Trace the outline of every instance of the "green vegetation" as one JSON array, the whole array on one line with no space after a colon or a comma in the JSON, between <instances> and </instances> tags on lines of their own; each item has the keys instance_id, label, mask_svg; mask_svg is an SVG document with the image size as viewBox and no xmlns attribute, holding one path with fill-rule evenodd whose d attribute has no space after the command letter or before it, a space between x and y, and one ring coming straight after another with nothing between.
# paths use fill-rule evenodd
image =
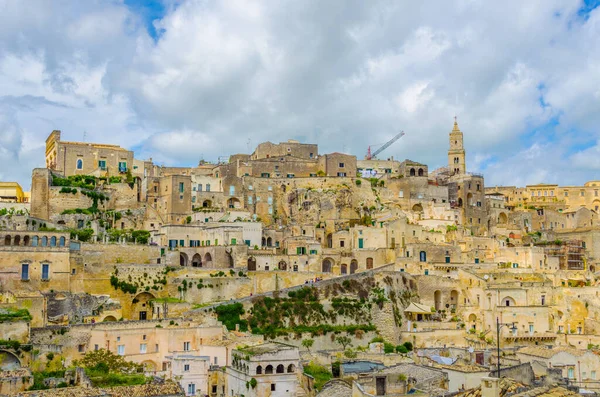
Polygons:
<instances>
[{"instance_id":1,"label":"green vegetation","mask_svg":"<svg viewBox=\"0 0 600 397\"><path fill-rule=\"evenodd\" d=\"M0 216L11 216L15 215L18 216L22 216L26 214L27 213L23 210L16 210L13 208L4 208L0 209ZM32 221L33 223L31 224L35 225L35 222L36 221Z\"/></svg>"},{"instance_id":2,"label":"green vegetation","mask_svg":"<svg viewBox=\"0 0 600 397\"><path fill-rule=\"evenodd\" d=\"M27 390L45 390L50 388L44 384L44 380L48 378L62 378L65 374L65 370L58 370L56 371L49 371L33 372L34 382L32 386ZM56 387L60 387L58 388L67 387L66 383L63 382Z\"/></svg>"},{"instance_id":3,"label":"green vegetation","mask_svg":"<svg viewBox=\"0 0 600 397\"><path fill-rule=\"evenodd\" d=\"M107 231L107 236L109 237L109 241L113 242L117 242L124 238L126 242L135 242L144 245L148 243L150 236L150 232L146 230L120 229L111 229Z\"/></svg>"},{"instance_id":4,"label":"green vegetation","mask_svg":"<svg viewBox=\"0 0 600 397\"><path fill-rule=\"evenodd\" d=\"M0 311L0 323L18 321L29 321L33 318L27 309L7 308L2 308Z\"/></svg>"},{"instance_id":5,"label":"green vegetation","mask_svg":"<svg viewBox=\"0 0 600 397\"><path fill-rule=\"evenodd\" d=\"M105 349L98 349L100 350L87 352L82 360L75 360L74 364L84 368L87 375L95 387L101 387L145 384L150 380L142 374L143 369L142 365L127 361L121 356L115 354Z\"/></svg>"},{"instance_id":6,"label":"green vegetation","mask_svg":"<svg viewBox=\"0 0 600 397\"><path fill-rule=\"evenodd\" d=\"M138 286L129 282L120 280L119 279L116 275L111 275L110 280L110 281L111 286L117 290L121 290L126 293L135 294L136 294L138 290Z\"/></svg>"},{"instance_id":7,"label":"green vegetation","mask_svg":"<svg viewBox=\"0 0 600 397\"><path fill-rule=\"evenodd\" d=\"M310 349L313 345L314 344L314 340L312 339L304 339L302 342L302 346L306 348L309 352L310 354Z\"/></svg>"},{"instance_id":8,"label":"green vegetation","mask_svg":"<svg viewBox=\"0 0 600 397\"><path fill-rule=\"evenodd\" d=\"M448 232L457 231L458 229L459 228L455 225L447 225L446 230Z\"/></svg>"},{"instance_id":9,"label":"green vegetation","mask_svg":"<svg viewBox=\"0 0 600 397\"><path fill-rule=\"evenodd\" d=\"M94 233L93 229L89 228L84 228L86 229L71 229L69 230L71 239L73 239L78 238L76 239L82 242L86 242L89 241L94 234Z\"/></svg>"},{"instance_id":10,"label":"green vegetation","mask_svg":"<svg viewBox=\"0 0 600 397\"><path fill-rule=\"evenodd\" d=\"M226 326L228 330L234 330L238 323L241 331L248 331L248 322L239 317L245 313L242 303L238 303L240 302L228 305L222 305L215 308L216 313L219 321L220 321Z\"/></svg>"},{"instance_id":11,"label":"green vegetation","mask_svg":"<svg viewBox=\"0 0 600 397\"><path fill-rule=\"evenodd\" d=\"M304 366L304 373L309 375L314 378L314 385L317 390L320 390L325 383L330 380L333 376L332 372L325 367L315 363L311 362L308 365Z\"/></svg>"},{"instance_id":12,"label":"green vegetation","mask_svg":"<svg viewBox=\"0 0 600 397\"><path fill-rule=\"evenodd\" d=\"M94 176L78 175L69 176L66 178L64 178L53 175L52 180L52 186L75 187L79 187L85 189L93 190L96 186L97 178L93 177Z\"/></svg>"}]
</instances>

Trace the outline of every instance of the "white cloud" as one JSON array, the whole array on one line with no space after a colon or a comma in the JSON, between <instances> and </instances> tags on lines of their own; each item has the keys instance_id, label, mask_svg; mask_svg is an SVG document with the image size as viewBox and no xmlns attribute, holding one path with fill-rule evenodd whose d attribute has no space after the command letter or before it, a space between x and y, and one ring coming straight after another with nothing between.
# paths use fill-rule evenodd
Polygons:
<instances>
[{"instance_id":1,"label":"white cloud","mask_svg":"<svg viewBox=\"0 0 600 397\"><path fill-rule=\"evenodd\" d=\"M31 167L43 166L43 140L52 129L62 129L65 139L81 139L85 130L89 141L111 142L136 148L139 157L151 157L167 164L195 164L201 155L207 159L247 150L247 142L275 141L293 138L319 143L322 152L347 150L361 157L368 145L384 142L401 129L408 133L383 154L427 162L431 168L444 164L452 118L456 113L465 136L469 168L485 172L488 184L541 182L580 183L593 178L598 168L589 156L597 156L597 147L578 151L582 144L600 140L598 102L600 95L600 9L594 10L586 21L577 15L579 0L499 3L465 0L438 3L433 11L430 4L377 1L368 2L264 1L207 2L198 0L169 2L168 13L153 25L162 33L156 42L148 36L140 16L120 2L83 2L60 0L58 4L31 0L26 8L21 2L6 2L0 20L4 28L0 33L1 137L7 137L0 145L1 179L18 179L27 186ZM552 119L558 124L553 130L545 125Z\"/></svg>"}]
</instances>

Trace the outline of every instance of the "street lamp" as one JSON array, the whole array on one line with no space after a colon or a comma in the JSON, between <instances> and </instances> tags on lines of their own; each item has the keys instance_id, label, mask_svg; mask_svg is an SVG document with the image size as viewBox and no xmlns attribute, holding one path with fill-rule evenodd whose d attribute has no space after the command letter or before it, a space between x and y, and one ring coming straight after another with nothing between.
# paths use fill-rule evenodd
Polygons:
<instances>
[{"instance_id":1,"label":"street lamp","mask_svg":"<svg viewBox=\"0 0 600 397\"><path fill-rule=\"evenodd\" d=\"M507 326L513 332L517 330L517 328L515 324L515 322L509 323L501 323L499 322L499 318L497 316L497 377L500 378L500 330L502 326Z\"/></svg>"}]
</instances>

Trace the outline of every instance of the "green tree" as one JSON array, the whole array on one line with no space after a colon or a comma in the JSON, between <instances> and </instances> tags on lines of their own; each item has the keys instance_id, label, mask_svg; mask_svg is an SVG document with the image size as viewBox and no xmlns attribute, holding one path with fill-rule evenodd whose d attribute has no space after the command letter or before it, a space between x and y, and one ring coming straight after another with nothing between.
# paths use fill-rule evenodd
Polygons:
<instances>
[{"instance_id":1,"label":"green tree","mask_svg":"<svg viewBox=\"0 0 600 397\"><path fill-rule=\"evenodd\" d=\"M306 348L309 352L310 354L310 349L313 345L314 344L314 340L312 339L304 339L302 342L302 346Z\"/></svg>"},{"instance_id":2,"label":"green tree","mask_svg":"<svg viewBox=\"0 0 600 397\"><path fill-rule=\"evenodd\" d=\"M337 343L342 345L343 350L346 350L346 346L347 346L351 345L352 341L348 336L337 336L335 340Z\"/></svg>"},{"instance_id":3,"label":"green tree","mask_svg":"<svg viewBox=\"0 0 600 397\"><path fill-rule=\"evenodd\" d=\"M87 352L81 360L76 360L75 365L88 369L92 369L100 371L127 374L141 372L142 368L142 365L127 361L121 356L117 355L106 349L100 349Z\"/></svg>"}]
</instances>

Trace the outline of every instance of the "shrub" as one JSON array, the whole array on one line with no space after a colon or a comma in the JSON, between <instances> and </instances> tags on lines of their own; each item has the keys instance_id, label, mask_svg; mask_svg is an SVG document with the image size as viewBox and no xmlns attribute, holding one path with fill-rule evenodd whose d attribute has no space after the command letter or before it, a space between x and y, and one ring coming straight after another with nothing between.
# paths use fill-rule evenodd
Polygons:
<instances>
[{"instance_id":1,"label":"shrub","mask_svg":"<svg viewBox=\"0 0 600 397\"><path fill-rule=\"evenodd\" d=\"M395 351L398 353L400 353L404 354L408 353L408 349L403 345L398 345L395 347Z\"/></svg>"},{"instance_id":2,"label":"shrub","mask_svg":"<svg viewBox=\"0 0 600 397\"><path fill-rule=\"evenodd\" d=\"M386 342L384 342L384 353L389 354L389 353L393 353L395 349L395 346L393 344Z\"/></svg>"}]
</instances>

